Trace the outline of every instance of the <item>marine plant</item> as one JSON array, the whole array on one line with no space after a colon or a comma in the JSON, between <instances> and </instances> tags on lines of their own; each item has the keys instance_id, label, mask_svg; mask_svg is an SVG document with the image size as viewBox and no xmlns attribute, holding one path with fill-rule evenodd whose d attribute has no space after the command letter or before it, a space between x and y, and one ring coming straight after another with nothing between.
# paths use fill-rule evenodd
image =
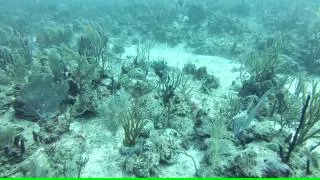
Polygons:
<instances>
[{"instance_id":1,"label":"marine plant","mask_svg":"<svg viewBox=\"0 0 320 180\"><path fill-rule=\"evenodd\" d=\"M87 61L86 57L81 56L77 56L77 61L72 73L72 79L76 82L78 90L77 97L76 101L73 108L74 108L74 115L80 116L83 115L96 114L98 109L98 93L96 90L96 85L98 85L94 82L99 82L101 73L100 68L96 63L91 63Z\"/></svg>"},{"instance_id":2,"label":"marine plant","mask_svg":"<svg viewBox=\"0 0 320 180\"><path fill-rule=\"evenodd\" d=\"M151 50L154 46L154 42L150 41L146 41L146 42L139 44L141 43L138 43L136 51L138 59L141 59L145 61L149 61L150 60L150 56Z\"/></svg>"},{"instance_id":3,"label":"marine plant","mask_svg":"<svg viewBox=\"0 0 320 180\"><path fill-rule=\"evenodd\" d=\"M56 81L67 81L70 87L70 95L74 98L73 101L72 114L76 116L89 115L93 115L98 113L98 96L97 87L102 79L105 78L105 72L99 63L95 61L95 57L90 55L90 58L85 54L80 54L72 49L66 45L61 45L61 46L50 49L47 59L52 74L53 74Z\"/></svg>"},{"instance_id":4,"label":"marine plant","mask_svg":"<svg viewBox=\"0 0 320 180\"><path fill-rule=\"evenodd\" d=\"M168 66L166 60L162 59L163 60L154 61L151 63L151 67L152 67L156 75L161 79L165 77L165 76L168 72Z\"/></svg>"},{"instance_id":5,"label":"marine plant","mask_svg":"<svg viewBox=\"0 0 320 180\"><path fill-rule=\"evenodd\" d=\"M163 79L158 80L157 85L157 96L160 100L161 104L164 109L164 118L162 124L165 128L169 125L169 121L174 112L179 112L180 105L184 103L184 102L188 102L189 95L192 93L194 87L190 86L190 82L188 78L186 77L181 73L170 73L172 74L167 74Z\"/></svg>"},{"instance_id":6,"label":"marine plant","mask_svg":"<svg viewBox=\"0 0 320 180\"><path fill-rule=\"evenodd\" d=\"M134 69L139 68L147 75L149 71L150 52L153 46L152 42L148 41L142 44L138 43L138 44L136 47L136 55L132 57L130 64L128 67L123 66L122 71L123 69L123 73L126 73Z\"/></svg>"},{"instance_id":7,"label":"marine plant","mask_svg":"<svg viewBox=\"0 0 320 180\"><path fill-rule=\"evenodd\" d=\"M11 82L19 84L20 83L24 83L34 59L33 54L32 43L30 42L30 38L29 38L25 36L20 32L19 32L15 29L13 29L11 33L12 33L10 37L10 42L8 42L7 46L1 46L0 49L0 69L2 69L11 80Z\"/></svg>"},{"instance_id":8,"label":"marine plant","mask_svg":"<svg viewBox=\"0 0 320 180\"><path fill-rule=\"evenodd\" d=\"M68 93L69 87L67 82L63 81L56 83L51 75L43 73L44 74L36 74L32 75L29 79L29 83L24 86L20 91L20 96L14 103L14 107L17 117L28 117L37 120L45 120L50 117L56 113L61 102L66 99Z\"/></svg>"},{"instance_id":9,"label":"marine plant","mask_svg":"<svg viewBox=\"0 0 320 180\"><path fill-rule=\"evenodd\" d=\"M269 45L267 44L266 43L265 52L259 53L252 53L249 57L249 58L245 63L248 72L251 76L255 82L261 82L267 80L271 80L276 76L277 70L281 62L279 56L281 45L279 42L276 42Z\"/></svg>"},{"instance_id":10,"label":"marine plant","mask_svg":"<svg viewBox=\"0 0 320 180\"><path fill-rule=\"evenodd\" d=\"M302 98L303 102L305 102L301 111L301 115L298 126L296 129L292 139L289 143L288 148L288 150L286 154L282 154L282 160L287 163L289 162L291 155L296 148L305 144L308 140L313 139L319 139L320 137L320 128L316 126L319 124L320 118L320 90L317 89L319 83L315 82L312 85L311 89L311 93L307 95L306 91L304 89L303 91Z\"/></svg>"},{"instance_id":11,"label":"marine plant","mask_svg":"<svg viewBox=\"0 0 320 180\"><path fill-rule=\"evenodd\" d=\"M22 161L25 159L24 157L26 150L25 141L27 140L20 134L16 135L15 135L13 139L13 144L7 144L1 148L5 149L4 150L4 153L8 160L6 161L13 163L17 163Z\"/></svg>"},{"instance_id":12,"label":"marine plant","mask_svg":"<svg viewBox=\"0 0 320 180\"><path fill-rule=\"evenodd\" d=\"M37 41L41 47L51 47L59 45L69 45L69 43L73 35L73 27L71 24L67 24L66 26L60 27L56 25L52 25L50 26L46 25L38 31L37 37Z\"/></svg>"},{"instance_id":13,"label":"marine plant","mask_svg":"<svg viewBox=\"0 0 320 180\"><path fill-rule=\"evenodd\" d=\"M78 52L80 56L84 56L90 64L94 63L98 65L103 69L105 69L107 65L107 61L108 39L105 29L102 24L96 23L91 23L86 26L86 30L84 34L80 38L78 42Z\"/></svg>"},{"instance_id":14,"label":"marine plant","mask_svg":"<svg viewBox=\"0 0 320 180\"><path fill-rule=\"evenodd\" d=\"M181 84L182 80L182 74L176 73L170 73L172 74L168 74L162 79L158 80L157 84L158 88L158 94L161 99L162 102L165 107L169 106L173 98L176 94L177 90Z\"/></svg>"},{"instance_id":15,"label":"marine plant","mask_svg":"<svg viewBox=\"0 0 320 180\"><path fill-rule=\"evenodd\" d=\"M65 74L67 70L67 65L63 59L62 58L60 54L56 49L53 49L49 52L48 57L48 64L55 79L58 80L63 80L65 78Z\"/></svg>"},{"instance_id":16,"label":"marine plant","mask_svg":"<svg viewBox=\"0 0 320 180\"><path fill-rule=\"evenodd\" d=\"M220 83L219 79L216 76L212 75L208 75L204 77L201 81L202 84L201 89L203 92L208 94L209 93L211 89L217 89L219 87Z\"/></svg>"},{"instance_id":17,"label":"marine plant","mask_svg":"<svg viewBox=\"0 0 320 180\"><path fill-rule=\"evenodd\" d=\"M260 97L268 90L273 87L278 86L278 80L277 78L280 72L280 68L284 66L283 60L279 57L282 49L282 43L280 39L265 43L265 47L263 52L256 51L256 52L250 54L248 58L243 62L240 72L240 78L243 85L240 91L240 95L243 96L253 95L254 94Z\"/></svg>"},{"instance_id":18,"label":"marine plant","mask_svg":"<svg viewBox=\"0 0 320 180\"><path fill-rule=\"evenodd\" d=\"M133 105L131 108L126 111L124 111L120 114L120 118L121 122L124 132L125 137L123 141L123 145L126 146L131 147L135 145L137 140L137 139L146 123L146 122L143 118L141 111L142 110L139 110L137 106Z\"/></svg>"},{"instance_id":19,"label":"marine plant","mask_svg":"<svg viewBox=\"0 0 320 180\"><path fill-rule=\"evenodd\" d=\"M202 66L198 68L193 64L192 63L188 63L184 65L183 71L184 73L192 75L194 79L196 79L200 81L201 83L201 89L204 93L208 94L211 90L212 89L216 89L218 88L220 84L219 80L216 76L212 75L211 75L207 72L207 68L204 66Z\"/></svg>"},{"instance_id":20,"label":"marine plant","mask_svg":"<svg viewBox=\"0 0 320 180\"><path fill-rule=\"evenodd\" d=\"M82 171L85 167L89 160L89 157L86 157L80 156L78 160L76 161L77 173L77 178L80 178L81 177L81 173Z\"/></svg>"},{"instance_id":21,"label":"marine plant","mask_svg":"<svg viewBox=\"0 0 320 180\"><path fill-rule=\"evenodd\" d=\"M9 69L11 64L13 64L13 59L11 50L9 48L2 46L0 48L0 68L5 71L7 72L11 69Z\"/></svg>"},{"instance_id":22,"label":"marine plant","mask_svg":"<svg viewBox=\"0 0 320 180\"><path fill-rule=\"evenodd\" d=\"M294 124L296 123L299 118L301 111L301 102L296 100L299 98L294 95L285 93L284 99L283 103L280 104L279 103L277 112L280 116L280 118L278 122L280 126L280 131L286 133L291 129L294 128Z\"/></svg>"},{"instance_id":23,"label":"marine plant","mask_svg":"<svg viewBox=\"0 0 320 180\"><path fill-rule=\"evenodd\" d=\"M221 111L217 113L216 117L211 118L210 121L210 122L212 126L211 132L210 134L212 138L210 150L209 155L210 155L210 159L212 164L217 165L221 162L221 158L223 157L224 151L224 145L223 147L225 136L226 138L228 121L227 119Z\"/></svg>"},{"instance_id":24,"label":"marine plant","mask_svg":"<svg viewBox=\"0 0 320 180\"><path fill-rule=\"evenodd\" d=\"M194 64L190 62L189 62L185 64L183 68L183 72L186 74L191 74L192 75L196 74L197 69L195 65L196 64Z\"/></svg>"},{"instance_id":25,"label":"marine plant","mask_svg":"<svg viewBox=\"0 0 320 180\"><path fill-rule=\"evenodd\" d=\"M318 33L317 28L314 28L314 30L309 30L312 31L302 37L307 41L301 41L301 47L302 47L300 55L300 56L296 58L299 59L300 63L301 64L305 67L307 71L312 73L316 74L319 72L320 66L320 37Z\"/></svg>"},{"instance_id":26,"label":"marine plant","mask_svg":"<svg viewBox=\"0 0 320 180\"><path fill-rule=\"evenodd\" d=\"M191 96L195 89L195 86L191 80L189 76L182 74L181 79L182 79L180 84L178 88L178 92L182 97L183 98L186 100L186 99L190 99Z\"/></svg>"},{"instance_id":27,"label":"marine plant","mask_svg":"<svg viewBox=\"0 0 320 180\"><path fill-rule=\"evenodd\" d=\"M191 4L187 11L187 15L190 19L190 24L192 24L197 25L202 23L206 18L208 13L206 11L205 7L203 5L199 4Z\"/></svg>"},{"instance_id":28,"label":"marine plant","mask_svg":"<svg viewBox=\"0 0 320 180\"><path fill-rule=\"evenodd\" d=\"M99 104L98 114L103 120L102 124L104 124L106 128L110 131L112 135L115 135L118 131L119 127L121 124L121 120L123 112L123 110L127 110L129 106L129 99L128 95L124 92L114 94L110 99Z\"/></svg>"},{"instance_id":29,"label":"marine plant","mask_svg":"<svg viewBox=\"0 0 320 180\"><path fill-rule=\"evenodd\" d=\"M220 110L220 114L221 114L226 118L229 120L230 120L238 114L242 109L243 111L243 105L244 101L243 98L237 96L230 93L226 95L224 100L223 103L224 108L221 108Z\"/></svg>"},{"instance_id":30,"label":"marine plant","mask_svg":"<svg viewBox=\"0 0 320 180\"><path fill-rule=\"evenodd\" d=\"M294 88L295 88L293 93L290 93L288 89L283 91L281 101L277 100L276 101L276 112L281 116L279 117L281 118L277 119L277 122L280 126L280 132L287 134L289 133L291 129L294 129L298 121L301 114L301 107L303 104L300 97L301 93L305 90L306 86L306 84L304 80L300 77L299 77L297 83ZM291 82L289 87L293 86Z\"/></svg>"}]
</instances>

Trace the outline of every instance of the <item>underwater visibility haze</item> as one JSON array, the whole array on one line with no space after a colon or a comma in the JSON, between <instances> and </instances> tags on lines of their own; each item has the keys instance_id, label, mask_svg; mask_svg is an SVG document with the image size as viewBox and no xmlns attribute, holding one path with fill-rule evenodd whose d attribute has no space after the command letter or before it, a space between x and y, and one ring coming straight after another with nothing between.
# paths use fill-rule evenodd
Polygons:
<instances>
[{"instance_id":1,"label":"underwater visibility haze","mask_svg":"<svg viewBox=\"0 0 320 180\"><path fill-rule=\"evenodd\" d=\"M315 0L98 0L1 0L0 13L0 177L205 177L320 177L320 86L320 1Z\"/></svg>"}]
</instances>

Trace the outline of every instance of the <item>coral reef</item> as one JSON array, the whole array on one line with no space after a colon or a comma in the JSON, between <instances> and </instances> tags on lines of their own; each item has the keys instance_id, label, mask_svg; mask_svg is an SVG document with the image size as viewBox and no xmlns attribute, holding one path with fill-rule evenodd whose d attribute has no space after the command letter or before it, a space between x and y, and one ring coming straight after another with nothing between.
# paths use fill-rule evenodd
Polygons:
<instances>
[{"instance_id":1,"label":"coral reef","mask_svg":"<svg viewBox=\"0 0 320 180\"><path fill-rule=\"evenodd\" d=\"M16 1L2 0L0 9L0 177L122 177L320 177L319 148L320 92L318 87L320 66L320 35L318 31L320 26L320 2L313 0L308 2L283 0L256 1L242 0L216 1L167 0L157 1L139 0L133 1L127 0L109 1L93 0L89 2L80 0L68 1L28 1L24 0Z\"/></svg>"}]
</instances>

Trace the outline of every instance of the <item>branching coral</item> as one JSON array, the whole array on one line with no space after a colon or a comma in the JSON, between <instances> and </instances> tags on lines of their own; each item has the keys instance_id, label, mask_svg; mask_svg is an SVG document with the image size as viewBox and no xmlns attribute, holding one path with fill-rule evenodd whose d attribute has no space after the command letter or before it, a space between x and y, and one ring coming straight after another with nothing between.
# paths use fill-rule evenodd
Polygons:
<instances>
[{"instance_id":1,"label":"branching coral","mask_svg":"<svg viewBox=\"0 0 320 180\"><path fill-rule=\"evenodd\" d=\"M13 64L13 59L11 51L10 52L9 48L4 47L0 47L0 68L7 72L9 71L9 65L12 64Z\"/></svg>"},{"instance_id":2,"label":"branching coral","mask_svg":"<svg viewBox=\"0 0 320 180\"><path fill-rule=\"evenodd\" d=\"M163 77L168 73L168 69L167 60L166 62L163 58L162 60L154 61L151 63L151 67L152 67L156 75L161 79L165 78Z\"/></svg>"},{"instance_id":3,"label":"branching coral","mask_svg":"<svg viewBox=\"0 0 320 180\"><path fill-rule=\"evenodd\" d=\"M283 60L280 57L280 53L283 45L281 40L276 40L274 41L265 43L267 44L263 52L258 52L250 54L249 58L245 61L241 69L240 74L240 78L243 85L239 93L241 96L256 95L260 97L267 91L271 88L279 86L279 81L277 78L281 68L284 66Z\"/></svg>"},{"instance_id":4,"label":"branching coral","mask_svg":"<svg viewBox=\"0 0 320 180\"><path fill-rule=\"evenodd\" d=\"M130 147L135 145L136 143L136 141L143 128L146 123L147 122L143 119L142 114L137 108L138 107L133 107L131 110L127 111L125 111L120 114L121 118L120 118L123 129L124 129L125 137L123 141L123 144Z\"/></svg>"},{"instance_id":5,"label":"branching coral","mask_svg":"<svg viewBox=\"0 0 320 180\"><path fill-rule=\"evenodd\" d=\"M14 108L18 116L25 117L30 117L34 119L39 120L39 119L44 120L52 115L57 111L60 104L63 100L65 100L68 93L69 85L64 81L60 83L56 83L51 75L47 74L36 74L31 76L28 84L20 91L21 95L21 99L14 102Z\"/></svg>"},{"instance_id":6,"label":"branching coral","mask_svg":"<svg viewBox=\"0 0 320 180\"><path fill-rule=\"evenodd\" d=\"M6 72L6 76L10 77L12 82L16 83L20 83L25 81L27 79L25 78L28 74L27 70L28 71L33 60L33 45L30 41L30 39L25 37L19 32L14 29L12 33L14 34L10 36L11 41L9 42L7 46L1 46L0 49L0 69L1 69Z\"/></svg>"},{"instance_id":7,"label":"branching coral","mask_svg":"<svg viewBox=\"0 0 320 180\"><path fill-rule=\"evenodd\" d=\"M118 131L120 125L121 116L121 112L129 107L129 103L128 98L129 100L129 94L128 94L123 91L119 91L118 93L111 97L108 101L104 101L103 103L99 103L99 107L98 112L103 121L104 122L100 122L105 125L106 129L110 131L112 135L116 135Z\"/></svg>"},{"instance_id":8,"label":"branching coral","mask_svg":"<svg viewBox=\"0 0 320 180\"><path fill-rule=\"evenodd\" d=\"M73 26L70 24L68 24L63 27L60 27L56 25L53 26L43 25L45 27L42 27L39 31L36 36L38 42L41 47L51 47L55 45L64 45L62 44L68 45L70 41L73 34Z\"/></svg>"},{"instance_id":9,"label":"branching coral","mask_svg":"<svg viewBox=\"0 0 320 180\"><path fill-rule=\"evenodd\" d=\"M289 162L292 153L296 147L301 146L306 143L307 140L314 139L319 139L320 137L320 128L316 126L320 120L320 92L317 88L318 83L313 83L312 85L311 94L307 95L306 94L304 90L303 95L303 99L305 103L302 109L299 125L296 130L292 140L289 144L288 153L284 156L282 158L284 162Z\"/></svg>"},{"instance_id":10,"label":"branching coral","mask_svg":"<svg viewBox=\"0 0 320 180\"><path fill-rule=\"evenodd\" d=\"M86 31L85 35L81 36L78 43L78 51L79 55L84 56L86 56L88 61L91 63L95 63L99 65L103 68L106 68L106 63L107 59L106 58L107 48L108 38L105 31L104 27L101 25L96 23L94 24L89 24Z\"/></svg>"},{"instance_id":11,"label":"branching coral","mask_svg":"<svg viewBox=\"0 0 320 180\"><path fill-rule=\"evenodd\" d=\"M158 93L159 97L161 97L163 105L166 106L167 106L171 103L172 99L175 95L177 90L181 84L183 79L182 78L182 74L172 74L170 75L166 75L162 80L161 78L158 82Z\"/></svg>"},{"instance_id":12,"label":"branching coral","mask_svg":"<svg viewBox=\"0 0 320 180\"><path fill-rule=\"evenodd\" d=\"M227 118L227 120L231 120L234 117L243 109L243 105L244 101L241 97L238 97L232 94L227 94L225 98L223 104L224 102L223 107L220 111L220 115L221 113L224 118Z\"/></svg>"},{"instance_id":13,"label":"branching coral","mask_svg":"<svg viewBox=\"0 0 320 180\"><path fill-rule=\"evenodd\" d=\"M281 49L281 42L276 41L276 42L269 44L271 45L266 45L264 52L260 53L254 53L250 54L249 58L243 63L246 67L246 73L250 74L250 79L252 79L256 82L262 82L260 81L270 80L276 76L277 70L281 64L281 60L279 56Z\"/></svg>"},{"instance_id":14,"label":"branching coral","mask_svg":"<svg viewBox=\"0 0 320 180\"><path fill-rule=\"evenodd\" d=\"M282 102L278 102L277 104L278 108L277 113L279 113L280 117L279 122L278 122L280 126L280 131L285 133L287 134L294 126L297 120L299 119L301 111L301 102L299 101L297 101L297 97L288 93L286 93L284 97L284 101Z\"/></svg>"}]
</instances>

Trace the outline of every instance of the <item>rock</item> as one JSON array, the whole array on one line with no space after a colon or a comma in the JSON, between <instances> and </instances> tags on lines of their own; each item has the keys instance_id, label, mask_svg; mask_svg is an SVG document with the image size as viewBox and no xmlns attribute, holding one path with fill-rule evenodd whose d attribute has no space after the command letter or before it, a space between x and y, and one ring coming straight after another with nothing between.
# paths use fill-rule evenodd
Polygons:
<instances>
[{"instance_id":1,"label":"rock","mask_svg":"<svg viewBox=\"0 0 320 180\"><path fill-rule=\"evenodd\" d=\"M229 177L286 177L290 176L292 172L287 164L282 163L280 158L277 153L269 149L264 147L259 144L251 144L248 148L239 153L228 166L225 170L225 174Z\"/></svg>"},{"instance_id":2,"label":"rock","mask_svg":"<svg viewBox=\"0 0 320 180\"><path fill-rule=\"evenodd\" d=\"M194 127L194 134L197 145L198 148L202 150L206 150L208 148L208 144L206 143L206 139L211 137L212 133L212 124L209 119L213 117L203 116L205 117L200 118L197 123Z\"/></svg>"},{"instance_id":3,"label":"rock","mask_svg":"<svg viewBox=\"0 0 320 180\"><path fill-rule=\"evenodd\" d=\"M241 88L241 84L242 85L240 82L236 81L232 81L232 83L230 89L231 90L236 91L234 92L239 92Z\"/></svg>"},{"instance_id":4,"label":"rock","mask_svg":"<svg viewBox=\"0 0 320 180\"><path fill-rule=\"evenodd\" d=\"M127 79L126 83L122 83L127 92L128 92L134 97L140 97L152 91L151 86L146 82L142 80L131 79Z\"/></svg>"},{"instance_id":5,"label":"rock","mask_svg":"<svg viewBox=\"0 0 320 180\"><path fill-rule=\"evenodd\" d=\"M184 65L183 70L184 73L194 75L196 73L197 69L195 65L196 64L188 63Z\"/></svg>"},{"instance_id":6,"label":"rock","mask_svg":"<svg viewBox=\"0 0 320 180\"><path fill-rule=\"evenodd\" d=\"M140 68L134 68L136 69L131 69L133 70L129 71L128 76L133 79L141 80L145 80L146 79L146 75L147 75L145 71L144 71Z\"/></svg>"},{"instance_id":7,"label":"rock","mask_svg":"<svg viewBox=\"0 0 320 180\"><path fill-rule=\"evenodd\" d=\"M231 163L229 169L233 175L233 176L238 177L260 177L260 175L257 167L258 163L257 159L258 155L255 151L250 150L246 150L237 155Z\"/></svg>"},{"instance_id":8,"label":"rock","mask_svg":"<svg viewBox=\"0 0 320 180\"><path fill-rule=\"evenodd\" d=\"M252 142L255 141L263 141L270 142L274 139L273 138L277 136L277 131L273 128L272 127L274 126L274 122L268 121L259 122L257 121L252 121L249 126L242 131L238 134L238 138L243 144L247 144Z\"/></svg>"},{"instance_id":9,"label":"rock","mask_svg":"<svg viewBox=\"0 0 320 180\"><path fill-rule=\"evenodd\" d=\"M14 127L8 125L2 126L4 125L0 126L0 148L2 151L3 146L7 145L11 145L13 143L13 139L16 134L16 132L14 128Z\"/></svg>"},{"instance_id":10,"label":"rock","mask_svg":"<svg viewBox=\"0 0 320 180\"><path fill-rule=\"evenodd\" d=\"M145 119L146 123L141 132L140 135L141 136L145 138L148 138L150 134L150 132L154 130L154 125L152 121L150 120L146 120Z\"/></svg>"},{"instance_id":11,"label":"rock","mask_svg":"<svg viewBox=\"0 0 320 180\"><path fill-rule=\"evenodd\" d=\"M204 66L200 67L199 67L194 74L195 78L199 80L202 80L209 76L208 71L207 73L207 68Z\"/></svg>"},{"instance_id":12,"label":"rock","mask_svg":"<svg viewBox=\"0 0 320 180\"><path fill-rule=\"evenodd\" d=\"M205 77L202 81L202 85L201 89L204 93L208 93L211 91L209 90L216 89L220 86L220 82L218 78L213 75L209 75Z\"/></svg>"},{"instance_id":13,"label":"rock","mask_svg":"<svg viewBox=\"0 0 320 180\"><path fill-rule=\"evenodd\" d=\"M250 96L246 96L244 99L244 105L245 109L248 109L249 110L253 108L257 105L259 101L259 97L255 95L248 95Z\"/></svg>"},{"instance_id":14,"label":"rock","mask_svg":"<svg viewBox=\"0 0 320 180\"><path fill-rule=\"evenodd\" d=\"M283 163L279 162L280 161L274 158L270 157L263 162L265 162L265 166L263 170L262 176L265 177L289 177L291 174L292 173L291 170L288 165Z\"/></svg>"},{"instance_id":15,"label":"rock","mask_svg":"<svg viewBox=\"0 0 320 180\"><path fill-rule=\"evenodd\" d=\"M171 119L170 118L169 125L170 128L179 130L180 133L184 135L182 136L187 136L193 134L194 124L193 120L191 118L185 117L180 117L176 116Z\"/></svg>"},{"instance_id":16,"label":"rock","mask_svg":"<svg viewBox=\"0 0 320 180\"><path fill-rule=\"evenodd\" d=\"M182 98L177 98L179 99L179 103L175 105L174 110L176 115L177 114L178 116L185 117L191 114L192 113L191 104L186 101L186 100Z\"/></svg>"},{"instance_id":17,"label":"rock","mask_svg":"<svg viewBox=\"0 0 320 180\"><path fill-rule=\"evenodd\" d=\"M259 97L262 97L264 94L266 92L274 87L275 87L275 85L271 80L267 80L260 82L256 82L252 80L248 81L249 82L244 83L239 92L239 96L244 97L251 95L255 95Z\"/></svg>"},{"instance_id":18,"label":"rock","mask_svg":"<svg viewBox=\"0 0 320 180\"><path fill-rule=\"evenodd\" d=\"M27 159L29 160L24 161L21 166L21 170L25 172L25 177L42 177L42 178L46 177L50 177L50 168L49 163L47 157L43 148L40 149L36 151L32 156Z\"/></svg>"},{"instance_id":19,"label":"rock","mask_svg":"<svg viewBox=\"0 0 320 180\"><path fill-rule=\"evenodd\" d=\"M195 130L195 135L199 137L201 139L205 138L209 138L211 136L212 128L212 123L210 122L210 118L212 117L203 117L205 118L201 118L201 123L200 121L196 127L195 126L194 132Z\"/></svg>"},{"instance_id":20,"label":"rock","mask_svg":"<svg viewBox=\"0 0 320 180\"><path fill-rule=\"evenodd\" d=\"M124 150L130 153L124 153L123 149L121 154L122 154L127 156L126 160L122 163L126 172L132 173L138 177L152 177L157 176L160 163L171 164L176 163L178 155L177 151L182 140L178 132L172 129L166 129L164 130L153 130L150 132L150 136L143 145L143 151L139 151L139 153L133 152L132 154L130 149Z\"/></svg>"},{"instance_id":21,"label":"rock","mask_svg":"<svg viewBox=\"0 0 320 180\"><path fill-rule=\"evenodd\" d=\"M75 80L71 79L69 81L68 79L69 87L69 94L72 96L76 96L80 93L80 89L79 85Z\"/></svg>"},{"instance_id":22,"label":"rock","mask_svg":"<svg viewBox=\"0 0 320 180\"><path fill-rule=\"evenodd\" d=\"M124 163L124 168L126 172L132 173L138 177L149 177L156 176L158 167L159 166L160 156L159 154L151 152L147 152L139 155L136 155L136 154L126 159Z\"/></svg>"},{"instance_id":23,"label":"rock","mask_svg":"<svg viewBox=\"0 0 320 180\"><path fill-rule=\"evenodd\" d=\"M184 141L183 140L181 136L176 130L172 129L167 129L163 130L153 131L150 135L150 140L154 145L154 150L158 152L160 156L160 160L162 163L171 164L175 163L177 160L177 154L176 150L180 148L180 144Z\"/></svg>"},{"instance_id":24,"label":"rock","mask_svg":"<svg viewBox=\"0 0 320 180\"><path fill-rule=\"evenodd\" d=\"M253 119L250 118L247 112L248 111L242 111L233 118L232 119L233 128L232 128L235 135L236 136L238 136L241 132L247 128L248 128L248 127Z\"/></svg>"},{"instance_id":25,"label":"rock","mask_svg":"<svg viewBox=\"0 0 320 180\"><path fill-rule=\"evenodd\" d=\"M233 159L237 152L237 150L232 141L228 139L222 139L210 138L205 141L208 147L206 156L205 156L203 161L212 166L211 170L213 170L215 175L224 176L224 170Z\"/></svg>"}]
</instances>

